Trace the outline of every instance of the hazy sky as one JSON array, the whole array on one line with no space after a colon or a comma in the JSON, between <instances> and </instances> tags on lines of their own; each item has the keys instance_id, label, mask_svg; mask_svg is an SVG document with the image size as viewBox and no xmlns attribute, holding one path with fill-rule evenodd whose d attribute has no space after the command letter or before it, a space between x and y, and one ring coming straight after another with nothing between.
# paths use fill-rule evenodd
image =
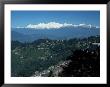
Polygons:
<instances>
[{"instance_id":1,"label":"hazy sky","mask_svg":"<svg viewBox=\"0 0 110 87\"><path fill-rule=\"evenodd\" d=\"M12 11L11 14L11 25L12 27L16 27L19 26L24 27L28 24L33 24L46 23L50 22L65 23L80 24L82 23L95 25L96 26L100 26L100 11Z\"/></svg>"}]
</instances>

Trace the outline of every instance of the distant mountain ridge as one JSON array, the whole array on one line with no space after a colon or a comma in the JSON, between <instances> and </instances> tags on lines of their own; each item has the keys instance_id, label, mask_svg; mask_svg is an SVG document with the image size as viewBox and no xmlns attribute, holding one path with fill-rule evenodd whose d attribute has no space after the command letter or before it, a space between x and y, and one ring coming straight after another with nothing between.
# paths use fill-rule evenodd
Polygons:
<instances>
[{"instance_id":1,"label":"distant mountain ridge","mask_svg":"<svg viewBox=\"0 0 110 87\"><path fill-rule=\"evenodd\" d=\"M22 27L19 26L15 28L24 28L37 29L55 29L68 28L99 28L99 26L95 26L91 24L87 24L83 23L79 24L65 23L60 23L56 22L52 21L54 22L43 23L33 24L27 24L26 26Z\"/></svg>"},{"instance_id":2,"label":"distant mountain ridge","mask_svg":"<svg viewBox=\"0 0 110 87\"><path fill-rule=\"evenodd\" d=\"M73 28L75 29L71 28L68 28L64 27L66 28L56 29L32 29L26 28L28 29L24 28L12 28L12 35L11 33L12 37L12 40L17 40L21 42L29 42L39 39L46 39L44 38L53 39L59 39L57 40L64 39L78 38L82 38L92 36L100 35L100 29L98 28Z\"/></svg>"}]
</instances>

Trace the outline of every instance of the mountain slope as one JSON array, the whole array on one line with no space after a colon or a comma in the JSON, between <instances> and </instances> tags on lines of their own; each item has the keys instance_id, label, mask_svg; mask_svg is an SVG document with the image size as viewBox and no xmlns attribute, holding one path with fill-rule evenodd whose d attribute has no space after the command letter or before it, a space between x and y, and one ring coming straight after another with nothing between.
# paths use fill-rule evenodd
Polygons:
<instances>
[{"instance_id":1,"label":"mountain slope","mask_svg":"<svg viewBox=\"0 0 110 87\"><path fill-rule=\"evenodd\" d=\"M61 39L65 39L78 38L82 38L91 36L95 36L100 34L100 30L98 29L94 29L80 28L76 28L72 29L74 28L69 28L55 29L26 29L22 28L24 29L20 28L22 29L12 29L12 38L15 38L11 40L27 41L33 41L39 39L43 39L47 38L56 40L59 39L57 40ZM14 34L16 33L21 33L19 34ZM23 35L20 35L21 34Z\"/></svg>"}]
</instances>

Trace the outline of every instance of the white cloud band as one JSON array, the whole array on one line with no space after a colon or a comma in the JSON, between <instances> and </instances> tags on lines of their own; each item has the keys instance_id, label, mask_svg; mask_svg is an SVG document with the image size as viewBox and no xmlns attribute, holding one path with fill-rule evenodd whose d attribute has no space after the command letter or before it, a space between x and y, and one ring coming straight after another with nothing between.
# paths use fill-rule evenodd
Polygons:
<instances>
[{"instance_id":1,"label":"white cloud band","mask_svg":"<svg viewBox=\"0 0 110 87\"><path fill-rule=\"evenodd\" d=\"M25 27L23 28L27 28L38 29L59 29L65 27L74 27L72 28L77 27L90 28L94 27L95 28L99 28L99 27L91 25L92 24L86 25L88 24L81 24L77 25L65 23L61 24L62 23L52 22L48 22L50 23L45 23L33 24L29 24ZM19 28L18 26L17 28Z\"/></svg>"}]
</instances>

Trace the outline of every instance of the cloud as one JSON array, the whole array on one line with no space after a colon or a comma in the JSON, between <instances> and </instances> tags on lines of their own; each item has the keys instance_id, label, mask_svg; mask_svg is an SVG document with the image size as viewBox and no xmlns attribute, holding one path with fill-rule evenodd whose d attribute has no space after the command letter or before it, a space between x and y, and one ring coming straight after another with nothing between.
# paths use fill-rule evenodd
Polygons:
<instances>
[{"instance_id":1,"label":"cloud","mask_svg":"<svg viewBox=\"0 0 110 87\"><path fill-rule=\"evenodd\" d=\"M79 24L79 27L90 28L94 27L90 24L87 24L89 25L82 23L84 24Z\"/></svg>"},{"instance_id":2,"label":"cloud","mask_svg":"<svg viewBox=\"0 0 110 87\"><path fill-rule=\"evenodd\" d=\"M24 28L29 28L30 29L32 28L32 29L60 29L60 28L64 28L64 27L72 27L73 28L81 27L81 28L91 28L94 27L94 28L99 28L98 26L94 26L90 24L85 24L86 23L78 24L77 26L76 24L69 24L69 23L57 23L57 22L49 22L49 23L29 24L25 27ZM21 27L17 27L17 28L21 28ZM22 28L23 28L23 27Z\"/></svg>"},{"instance_id":3,"label":"cloud","mask_svg":"<svg viewBox=\"0 0 110 87\"><path fill-rule=\"evenodd\" d=\"M69 24L65 23L64 22L63 27L68 27L75 26L73 24Z\"/></svg>"},{"instance_id":4,"label":"cloud","mask_svg":"<svg viewBox=\"0 0 110 87\"><path fill-rule=\"evenodd\" d=\"M42 29L53 29L51 28L55 29L58 29L64 27L74 26L72 25L74 24L69 24L65 23L63 24L54 22L51 22L47 23L40 23L35 25L33 24L29 24L24 28L29 28Z\"/></svg>"},{"instance_id":5,"label":"cloud","mask_svg":"<svg viewBox=\"0 0 110 87\"><path fill-rule=\"evenodd\" d=\"M17 26L16 28L25 28L23 27Z\"/></svg>"}]
</instances>

